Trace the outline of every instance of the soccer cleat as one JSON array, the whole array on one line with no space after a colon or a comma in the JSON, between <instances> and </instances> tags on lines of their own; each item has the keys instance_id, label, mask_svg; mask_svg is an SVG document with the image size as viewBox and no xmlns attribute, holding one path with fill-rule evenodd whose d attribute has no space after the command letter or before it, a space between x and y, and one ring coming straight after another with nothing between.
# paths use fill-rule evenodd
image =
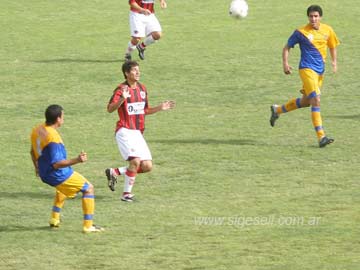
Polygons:
<instances>
[{"instance_id":1,"label":"soccer cleat","mask_svg":"<svg viewBox=\"0 0 360 270\"><path fill-rule=\"evenodd\" d=\"M132 58L131 54L127 53L126 53L124 57L125 62L133 60L132 59Z\"/></svg>"},{"instance_id":2,"label":"soccer cleat","mask_svg":"<svg viewBox=\"0 0 360 270\"><path fill-rule=\"evenodd\" d=\"M83 233L87 233L102 232L106 230L103 227L95 225L90 226L92 227L86 228L88 227L83 227Z\"/></svg>"},{"instance_id":3,"label":"soccer cleat","mask_svg":"<svg viewBox=\"0 0 360 270\"><path fill-rule=\"evenodd\" d=\"M138 51L139 57L142 61L143 60L145 59L145 55L144 54L145 48L141 47L141 45L139 44L137 44L136 47Z\"/></svg>"},{"instance_id":4,"label":"soccer cleat","mask_svg":"<svg viewBox=\"0 0 360 270\"><path fill-rule=\"evenodd\" d=\"M272 104L270 108L271 110L270 124L273 128L275 124L275 122L279 117L279 116L276 111L276 108L279 106L274 104L273 106Z\"/></svg>"},{"instance_id":5,"label":"soccer cleat","mask_svg":"<svg viewBox=\"0 0 360 270\"><path fill-rule=\"evenodd\" d=\"M334 139L326 137L325 135L324 138L323 136L319 142L319 147L322 148L329 144L333 143L334 141Z\"/></svg>"},{"instance_id":6,"label":"soccer cleat","mask_svg":"<svg viewBox=\"0 0 360 270\"><path fill-rule=\"evenodd\" d=\"M115 170L111 168L107 168L105 171L105 173L107 177L108 183L108 187L109 187L111 191L115 191L115 185L117 182L117 176L114 171Z\"/></svg>"},{"instance_id":7,"label":"soccer cleat","mask_svg":"<svg viewBox=\"0 0 360 270\"><path fill-rule=\"evenodd\" d=\"M60 225L60 221L59 219L51 218L49 222L50 227L53 228L58 228Z\"/></svg>"},{"instance_id":8,"label":"soccer cleat","mask_svg":"<svg viewBox=\"0 0 360 270\"><path fill-rule=\"evenodd\" d=\"M135 195L130 193L128 194L126 194L122 195L121 200L122 201L128 202L132 202L134 201L134 197Z\"/></svg>"}]
</instances>

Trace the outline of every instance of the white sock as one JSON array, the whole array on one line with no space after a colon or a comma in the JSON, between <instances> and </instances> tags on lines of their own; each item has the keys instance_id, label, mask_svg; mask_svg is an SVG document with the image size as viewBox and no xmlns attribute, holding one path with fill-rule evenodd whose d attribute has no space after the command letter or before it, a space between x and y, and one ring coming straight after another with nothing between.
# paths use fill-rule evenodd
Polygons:
<instances>
[{"instance_id":1,"label":"white sock","mask_svg":"<svg viewBox=\"0 0 360 270\"><path fill-rule=\"evenodd\" d=\"M136 49L136 45L134 45L130 42L132 41L129 41L128 46L126 50L126 54L131 54L132 51Z\"/></svg>"},{"instance_id":2,"label":"white sock","mask_svg":"<svg viewBox=\"0 0 360 270\"><path fill-rule=\"evenodd\" d=\"M125 176L124 187L124 191L122 192L127 193L131 193L134 183L135 183L136 173L131 172L127 171L126 170Z\"/></svg>"},{"instance_id":3,"label":"white sock","mask_svg":"<svg viewBox=\"0 0 360 270\"><path fill-rule=\"evenodd\" d=\"M155 42L155 41L151 34L145 38L143 42L145 46L147 46Z\"/></svg>"},{"instance_id":4,"label":"white sock","mask_svg":"<svg viewBox=\"0 0 360 270\"><path fill-rule=\"evenodd\" d=\"M118 167L118 169L120 173L120 175L125 175L126 171L127 171L127 167Z\"/></svg>"}]
</instances>

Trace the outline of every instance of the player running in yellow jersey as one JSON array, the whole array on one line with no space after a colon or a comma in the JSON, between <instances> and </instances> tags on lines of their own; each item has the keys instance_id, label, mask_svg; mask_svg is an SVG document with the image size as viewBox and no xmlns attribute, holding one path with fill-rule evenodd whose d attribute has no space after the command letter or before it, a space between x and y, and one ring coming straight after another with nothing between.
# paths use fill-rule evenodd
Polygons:
<instances>
[{"instance_id":1,"label":"player running in yellow jersey","mask_svg":"<svg viewBox=\"0 0 360 270\"><path fill-rule=\"evenodd\" d=\"M295 98L280 106L275 104L271 106L271 113L270 122L271 126L275 126L275 121L279 118L280 114L289 112L301 108L311 106L311 116L313 125L316 132L320 148L324 147L334 141L333 139L325 136L325 132L322 124L322 120L320 112L320 88L322 85L325 68L325 62L327 54L327 49L329 48L332 64L333 72L337 72L337 51L336 47L339 45L339 41L335 33L331 27L321 22L323 12L319 5L313 5L307 8L307 14L309 23L293 32L283 50L282 56L283 62L283 69L285 74L291 74L292 67L289 65L288 60L290 49L299 44L301 52L301 57L299 65L299 73L303 84L301 92L302 98Z\"/></svg>"},{"instance_id":2,"label":"player running in yellow jersey","mask_svg":"<svg viewBox=\"0 0 360 270\"><path fill-rule=\"evenodd\" d=\"M66 198L71 198L75 197L77 193L82 192L83 224L83 233L101 232L105 230L101 227L93 224L94 206L95 206L94 197L94 188L92 184L80 174L74 171L70 166L87 161L87 157L86 153L82 151L76 158L71 159L67 159L67 153L63 142L57 130L64 122L64 115L63 108L58 105L50 105L46 110L45 114L46 122L33 128L31 135L31 155L35 169L36 175L40 177L43 182L51 186L55 187L56 191L50 222L49 220L50 227L60 227L60 212L64 204Z\"/></svg>"}]
</instances>

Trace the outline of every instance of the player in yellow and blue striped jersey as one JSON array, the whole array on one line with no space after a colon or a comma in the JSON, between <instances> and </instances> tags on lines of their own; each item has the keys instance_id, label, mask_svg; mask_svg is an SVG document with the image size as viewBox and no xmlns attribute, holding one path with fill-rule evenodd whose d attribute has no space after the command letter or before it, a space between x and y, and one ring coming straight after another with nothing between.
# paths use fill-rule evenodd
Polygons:
<instances>
[{"instance_id":1,"label":"player in yellow and blue striped jersey","mask_svg":"<svg viewBox=\"0 0 360 270\"><path fill-rule=\"evenodd\" d=\"M78 192L82 192L83 224L83 232L85 233L105 231L102 227L93 224L93 219L95 202L94 187L89 181L80 174L74 171L71 166L80 163L87 161L87 157L86 153L82 151L76 158L71 159L67 159L67 154L65 146L57 130L64 122L64 115L63 108L58 105L50 105L46 110L45 114L46 122L33 128L31 135L31 155L35 169L36 175L40 177L43 182L51 186L55 187L56 191L50 222L49 220L50 227L60 227L60 213L66 198L74 198Z\"/></svg>"},{"instance_id":2,"label":"player in yellow and blue striped jersey","mask_svg":"<svg viewBox=\"0 0 360 270\"><path fill-rule=\"evenodd\" d=\"M312 121L318 140L320 147L324 147L335 140L326 136L322 123L320 111L320 97L321 93L320 89L323 82L323 76L325 69L325 64L327 53L327 49L329 48L332 63L333 72L337 72L337 51L336 47L339 45L339 41L333 29L328 25L321 23L323 12L321 7L317 5L313 5L307 8L307 14L309 22L308 24L295 30L293 34L289 38L287 43L283 49L282 57L283 61L283 69L285 74L291 74L292 67L289 65L288 60L290 49L299 44L301 55L299 66L299 72L303 85L301 90L302 98L295 98L280 106L275 104L271 106L271 113L270 122L271 126L275 126L275 121L279 118L280 114L286 113L301 108L311 106L311 115Z\"/></svg>"}]
</instances>

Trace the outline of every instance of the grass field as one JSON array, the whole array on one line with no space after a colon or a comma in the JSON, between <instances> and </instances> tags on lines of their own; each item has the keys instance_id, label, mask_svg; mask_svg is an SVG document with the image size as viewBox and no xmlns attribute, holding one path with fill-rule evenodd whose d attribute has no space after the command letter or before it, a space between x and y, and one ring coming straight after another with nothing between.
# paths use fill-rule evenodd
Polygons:
<instances>
[{"instance_id":1,"label":"grass field","mask_svg":"<svg viewBox=\"0 0 360 270\"><path fill-rule=\"evenodd\" d=\"M312 1L249 0L249 17L237 22L227 16L229 1L168 1L168 9L164 11L157 6L157 14L164 31L163 40L147 49L145 61L141 62L142 82L147 85L152 106L166 99L176 99L177 109L147 117L146 135L154 160L154 172L138 176L134 191L138 200L132 204L121 203L119 199L122 183L113 194L107 187L103 169L108 167L126 165L121 159L115 143L113 131L117 116L106 112L105 108L115 86L123 80L120 69L125 48L129 38L127 1L98 1L0 0L0 83L0 153L1 168L0 215L0 269L204 269L357 270L360 264L360 190L359 178L360 146L358 139L360 131L359 82L359 30L358 1L317 0L324 10L323 22L332 24L342 43L339 49L339 72L333 75L328 64L322 96L322 116L327 133L335 138L335 144L319 150L307 108L282 116L274 129L269 126L269 106L297 96L300 83L296 70L292 76L282 75L281 50L287 39L295 28L307 22L305 11ZM67 201L63 210L62 227L54 231L47 227L55 191L35 177L29 153L29 134L33 125L43 121L44 108L54 102L65 107L65 125L60 129L70 157L76 156L83 148L88 154L89 162L73 167L94 183L96 195L96 223L105 227L107 231L103 234L85 235L81 233L82 214L80 197ZM291 52L291 65L297 66L299 53L297 48Z\"/></svg>"}]
</instances>

